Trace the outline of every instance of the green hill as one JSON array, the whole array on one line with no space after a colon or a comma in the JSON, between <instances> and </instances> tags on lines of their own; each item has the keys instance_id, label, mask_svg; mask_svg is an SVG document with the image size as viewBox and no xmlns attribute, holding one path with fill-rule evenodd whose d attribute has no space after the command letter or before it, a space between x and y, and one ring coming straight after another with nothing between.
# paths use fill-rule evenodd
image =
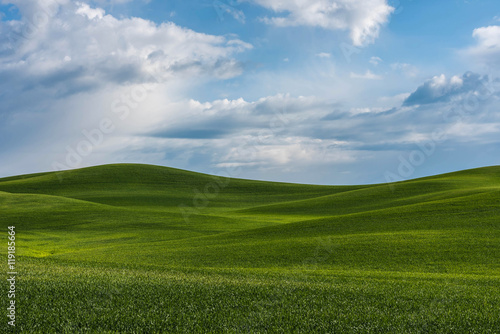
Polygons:
<instances>
[{"instance_id":1,"label":"green hill","mask_svg":"<svg viewBox=\"0 0 500 334\"><path fill-rule=\"evenodd\" d=\"M119 164L94 167L57 173L43 173L0 179L0 222L3 230L15 225L19 273L18 330L31 333L65 332L206 333L212 332L341 333L500 333L500 167L481 168L407 181L391 185L341 186L319 186L230 179L157 166Z\"/></svg>"}]
</instances>

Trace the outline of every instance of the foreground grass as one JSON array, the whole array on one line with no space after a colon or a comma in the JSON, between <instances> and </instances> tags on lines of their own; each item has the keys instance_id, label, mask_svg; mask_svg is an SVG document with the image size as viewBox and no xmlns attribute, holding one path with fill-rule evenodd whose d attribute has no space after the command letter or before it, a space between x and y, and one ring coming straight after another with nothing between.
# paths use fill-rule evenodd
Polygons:
<instances>
[{"instance_id":1,"label":"foreground grass","mask_svg":"<svg viewBox=\"0 0 500 334\"><path fill-rule=\"evenodd\" d=\"M500 167L495 167L459 172L400 183L392 187L381 185L343 187L298 185L219 178L161 167L138 165L110 165L65 172L61 181L54 172L0 179L0 228L6 232L9 225L15 225L18 262L17 331L25 333L356 333L500 333ZM210 189L201 204L194 199L205 189ZM0 331L8 331L5 320ZM2 306L6 306L7 298L2 298Z\"/></svg>"},{"instance_id":2,"label":"foreground grass","mask_svg":"<svg viewBox=\"0 0 500 334\"><path fill-rule=\"evenodd\" d=\"M500 277L469 276L457 277L439 274L421 274L417 275L386 272L342 272L315 270L278 270L270 271L200 268L196 269L170 270L142 267L131 268L58 263L44 260L22 259L24 273L19 283L19 330L32 333L126 332L145 333L266 333L323 333L327 332L362 333L497 333L500 326L498 307L500 300Z\"/></svg>"}]
</instances>

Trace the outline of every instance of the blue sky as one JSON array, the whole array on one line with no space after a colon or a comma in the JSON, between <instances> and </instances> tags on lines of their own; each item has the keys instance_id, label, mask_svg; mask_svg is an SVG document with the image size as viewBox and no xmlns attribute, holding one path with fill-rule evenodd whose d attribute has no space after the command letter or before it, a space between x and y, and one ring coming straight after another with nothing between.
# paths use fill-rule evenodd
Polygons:
<instances>
[{"instance_id":1,"label":"blue sky","mask_svg":"<svg viewBox=\"0 0 500 334\"><path fill-rule=\"evenodd\" d=\"M469 168L500 164L500 79L500 2L491 0L309 0L209 0L181 1L110 0L88 1L46 0L2 0L0 7L0 99L0 176L75 168L109 163L128 162L155 164L233 177L321 184L351 184L395 181Z\"/></svg>"}]
</instances>

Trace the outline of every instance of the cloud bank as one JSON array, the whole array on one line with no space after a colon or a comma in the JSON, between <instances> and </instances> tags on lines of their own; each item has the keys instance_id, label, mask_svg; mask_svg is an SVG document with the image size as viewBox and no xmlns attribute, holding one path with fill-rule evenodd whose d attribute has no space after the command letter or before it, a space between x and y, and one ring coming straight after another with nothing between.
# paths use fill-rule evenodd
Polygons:
<instances>
[{"instance_id":1,"label":"cloud bank","mask_svg":"<svg viewBox=\"0 0 500 334\"><path fill-rule=\"evenodd\" d=\"M181 79L203 75L218 78L230 78L241 74L242 68L231 56L251 48L250 44L234 39L200 33L181 27L169 22L158 25L150 21L139 18L127 18L119 19L105 13L103 9L90 7L87 3L49 0L35 2L18 0L3 2L17 5L22 13L23 20L2 22L3 49L0 55L1 66L0 73L4 85L8 82L9 88L24 89L45 88L54 90L60 95L71 94L96 89L109 83L124 84Z\"/></svg>"},{"instance_id":2,"label":"cloud bank","mask_svg":"<svg viewBox=\"0 0 500 334\"><path fill-rule=\"evenodd\" d=\"M439 76L436 76L426 82L408 97L404 102L405 106L417 105L444 102L448 102L457 97L460 98L465 94L474 94L478 95L483 94L486 89L489 82L488 76L481 76L475 73L467 72L462 77L454 76L449 79L443 74Z\"/></svg>"}]
</instances>

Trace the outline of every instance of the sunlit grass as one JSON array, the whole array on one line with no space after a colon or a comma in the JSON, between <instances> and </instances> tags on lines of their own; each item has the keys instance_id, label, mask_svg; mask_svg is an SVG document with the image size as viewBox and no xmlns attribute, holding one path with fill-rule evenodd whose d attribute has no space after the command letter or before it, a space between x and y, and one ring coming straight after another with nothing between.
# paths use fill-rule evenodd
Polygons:
<instances>
[{"instance_id":1,"label":"sunlit grass","mask_svg":"<svg viewBox=\"0 0 500 334\"><path fill-rule=\"evenodd\" d=\"M18 264L18 330L28 333L128 332L133 333L262 333L266 332L285 333L337 332L342 333L498 333L500 329L500 168L494 167L455 173L396 184L346 187L295 185L219 178L167 168L142 165L109 165L64 173L62 182L55 173L0 179L0 227L6 231L9 225L16 225ZM208 187L212 187L200 206L194 197ZM179 210L179 204L190 210L188 215Z\"/></svg>"}]
</instances>

